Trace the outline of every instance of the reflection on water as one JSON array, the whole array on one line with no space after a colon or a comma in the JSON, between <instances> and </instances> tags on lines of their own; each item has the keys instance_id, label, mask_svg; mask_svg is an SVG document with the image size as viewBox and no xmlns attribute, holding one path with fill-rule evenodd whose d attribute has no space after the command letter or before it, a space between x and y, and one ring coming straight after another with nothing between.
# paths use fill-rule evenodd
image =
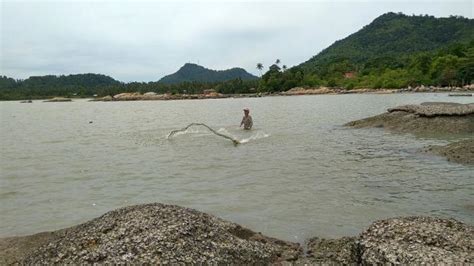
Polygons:
<instances>
[{"instance_id":1,"label":"reflection on water","mask_svg":"<svg viewBox=\"0 0 474 266\"><path fill-rule=\"evenodd\" d=\"M271 236L297 241L313 236L332 237L357 234L373 220L391 216L410 215L437 215L453 217L472 223L474 219L472 204L474 183L472 177L473 167L450 163L442 158L418 153L418 149L426 145L448 143L446 136L439 138L391 134L380 129L348 129L340 126L346 122L380 113L393 105L434 101L468 101L463 98L453 99L444 94L406 94L402 95L358 95L282 97L188 101L120 102L107 103L80 101L69 103L35 103L26 105L15 102L0 102L1 129L0 134L0 220L0 236L26 234L66 227L91 219L117 207L146 202L163 202L195 208L244 225ZM203 122L223 133L234 137L245 144L236 146L202 128L190 128L185 133L166 139L169 132L193 122ZM249 106L254 120L254 131L239 130L242 106Z\"/></svg>"}]
</instances>

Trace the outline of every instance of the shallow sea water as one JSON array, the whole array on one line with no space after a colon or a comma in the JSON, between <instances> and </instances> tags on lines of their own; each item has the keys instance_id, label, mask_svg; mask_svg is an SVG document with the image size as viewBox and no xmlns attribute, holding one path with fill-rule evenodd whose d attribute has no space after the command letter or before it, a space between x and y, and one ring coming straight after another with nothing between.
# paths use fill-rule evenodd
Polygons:
<instances>
[{"instance_id":1,"label":"shallow sea water","mask_svg":"<svg viewBox=\"0 0 474 266\"><path fill-rule=\"evenodd\" d=\"M427 144L448 144L451 136L418 136L393 134L380 129L349 129L342 126L346 122L378 114L395 105L436 101L473 102L470 97L449 97L445 94L414 94L366 95L334 95L201 100L116 102L89 102L85 100L63 103L45 103L21 104L17 102L0 102L0 236L22 235L63 228L87 221L115 208L140 203L159 202L191 207L243 225L270 236L300 242L312 236L331 237L357 234L376 219L405 215L432 215L453 217L469 223L474 223L474 167L451 163L440 157L422 154L416 151ZM235 147L230 141L215 135L201 127L193 127L168 139L168 132L184 127L193 122L202 122L245 143ZM243 107L250 107L255 129L249 131L239 130Z\"/></svg>"}]
</instances>

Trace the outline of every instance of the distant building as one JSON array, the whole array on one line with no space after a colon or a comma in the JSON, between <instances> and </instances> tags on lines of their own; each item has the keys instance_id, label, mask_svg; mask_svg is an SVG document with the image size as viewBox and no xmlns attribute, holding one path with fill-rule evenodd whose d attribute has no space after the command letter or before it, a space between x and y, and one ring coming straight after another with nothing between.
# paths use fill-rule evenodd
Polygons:
<instances>
[{"instance_id":1,"label":"distant building","mask_svg":"<svg viewBox=\"0 0 474 266\"><path fill-rule=\"evenodd\" d=\"M207 94L205 95L209 94L213 94L216 93L216 90L212 89L205 89L207 90L203 90L203 94Z\"/></svg>"},{"instance_id":2,"label":"distant building","mask_svg":"<svg viewBox=\"0 0 474 266\"><path fill-rule=\"evenodd\" d=\"M347 72L345 73L344 74L344 78L351 79L355 77L356 76L355 72Z\"/></svg>"}]
</instances>

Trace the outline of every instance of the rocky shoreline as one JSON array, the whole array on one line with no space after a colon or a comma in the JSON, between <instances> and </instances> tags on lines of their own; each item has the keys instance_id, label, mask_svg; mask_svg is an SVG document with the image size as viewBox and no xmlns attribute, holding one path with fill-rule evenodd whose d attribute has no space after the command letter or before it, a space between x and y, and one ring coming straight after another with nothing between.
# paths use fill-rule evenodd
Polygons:
<instances>
[{"instance_id":1,"label":"rocky shoreline","mask_svg":"<svg viewBox=\"0 0 474 266\"><path fill-rule=\"evenodd\" d=\"M363 94L367 93L372 94L384 94L407 93L424 93L429 92L433 93L442 92L448 92L459 93L468 96L470 92L474 91L474 84L470 84L462 87L447 87L425 86L423 85L415 87L410 87L398 89L383 88L377 89L364 88L352 89L348 89L333 87L320 87L314 88L296 87L289 90L285 92L279 93L282 95L308 95L331 94Z\"/></svg>"},{"instance_id":2,"label":"rocky shoreline","mask_svg":"<svg viewBox=\"0 0 474 266\"><path fill-rule=\"evenodd\" d=\"M102 101L106 102L113 101L136 101L159 100L180 100L203 99L239 98L265 97L268 96L287 96L310 95L337 94L383 94L406 93L440 92L455 92L455 95L469 96L474 90L474 84L473 84L462 87L441 87L427 86L411 87L400 89L373 89L363 88L350 90L342 88L325 87L311 88L296 87L284 92L274 93L259 93L237 94L222 94L215 91L208 92L201 94L172 94L168 93L164 94L158 94L154 92L148 92L143 94L138 92L128 93L122 93L115 95L110 95L93 99L90 101Z\"/></svg>"},{"instance_id":3,"label":"rocky shoreline","mask_svg":"<svg viewBox=\"0 0 474 266\"><path fill-rule=\"evenodd\" d=\"M71 102L72 100L71 98L59 97L54 97L54 98L46 100L43 101L45 102Z\"/></svg>"},{"instance_id":4,"label":"rocky shoreline","mask_svg":"<svg viewBox=\"0 0 474 266\"><path fill-rule=\"evenodd\" d=\"M469 139L464 139L460 141L452 143L446 146L433 146L425 147L422 152L438 155L445 156L448 160L464 164L474 164L474 131L474 104L443 103L435 102L428 102L417 105L405 105L387 109L386 113L363 119L347 123L346 126L355 128L376 127L387 129L394 132L407 133L426 136L431 135L441 136L447 134L451 137L456 136L463 138L470 135Z\"/></svg>"},{"instance_id":5,"label":"rocky shoreline","mask_svg":"<svg viewBox=\"0 0 474 266\"><path fill-rule=\"evenodd\" d=\"M0 239L0 264L37 264L130 263L171 264L271 264L285 265L322 264L449 263L474 263L474 230L473 226L451 219L445 219L430 217L402 217L376 221L358 236L335 239L312 238L307 243L305 253L302 245L268 237L234 223L191 209L177 206L154 203L121 208L107 213L86 223L65 229L28 236L4 238Z\"/></svg>"}]
</instances>

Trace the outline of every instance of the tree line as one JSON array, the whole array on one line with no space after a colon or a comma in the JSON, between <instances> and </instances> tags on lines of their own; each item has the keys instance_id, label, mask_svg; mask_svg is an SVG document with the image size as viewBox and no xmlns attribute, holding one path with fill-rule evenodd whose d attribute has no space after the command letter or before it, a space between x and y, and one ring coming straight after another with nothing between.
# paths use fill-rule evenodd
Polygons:
<instances>
[{"instance_id":1,"label":"tree line","mask_svg":"<svg viewBox=\"0 0 474 266\"><path fill-rule=\"evenodd\" d=\"M432 52L420 52L407 55L375 57L359 63L354 62L347 58L339 57L327 62L325 67L309 69L299 66L293 67L288 69L280 64L279 60L270 66L267 72L263 74L259 83L259 90L271 92L285 91L295 87L318 87L323 86L349 89L366 88L402 88L410 86L426 85L441 86L461 86L474 83L474 39L468 43L456 43ZM262 69L262 64L258 63L257 68Z\"/></svg>"},{"instance_id":2,"label":"tree line","mask_svg":"<svg viewBox=\"0 0 474 266\"><path fill-rule=\"evenodd\" d=\"M319 87L323 86L349 89L368 88L402 88L410 86L426 85L443 86L461 86L474 83L474 40L468 43L456 43L433 52L423 52L397 57L377 57L362 63L354 63L346 58L338 58L327 64L327 67L309 70L299 66L288 68L278 58L258 80L249 80L235 79L222 82L187 82L176 84L165 84L158 82L135 82L125 83L117 81L108 76L96 74L83 74L63 76L53 76L31 77L25 80L17 80L4 76L0 76L0 100L7 100L48 98L57 96L70 97L85 97L114 95L125 92L137 92L144 93L149 92L177 94L196 94L201 93L205 90L213 89L220 93L227 94L234 94L263 92L274 93L288 90L294 87ZM264 70L263 64L259 62L256 66L258 70Z\"/></svg>"},{"instance_id":3,"label":"tree line","mask_svg":"<svg viewBox=\"0 0 474 266\"><path fill-rule=\"evenodd\" d=\"M259 80L243 80L239 78L222 82L185 82L174 84L166 84L159 82L135 82L125 83L117 81L107 76L95 74L77 74L76 77L82 76L80 80L71 81L70 76L51 76L31 77L25 80L17 80L4 76L0 76L0 100L37 99L41 99L55 97L101 97L109 95L114 95L125 92L141 92L139 93L154 92L160 94L168 93L171 94L199 94L206 90L214 89L222 93L245 93L254 92L259 85ZM100 82L97 76L108 77Z\"/></svg>"}]
</instances>

